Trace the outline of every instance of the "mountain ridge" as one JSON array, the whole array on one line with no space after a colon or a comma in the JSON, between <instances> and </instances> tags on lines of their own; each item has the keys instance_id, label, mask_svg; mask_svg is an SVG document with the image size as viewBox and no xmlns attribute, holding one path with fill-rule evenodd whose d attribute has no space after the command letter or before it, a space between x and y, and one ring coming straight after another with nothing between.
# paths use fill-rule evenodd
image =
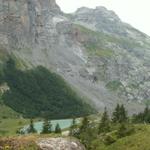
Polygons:
<instances>
[{"instance_id":1,"label":"mountain ridge","mask_svg":"<svg viewBox=\"0 0 150 150\"><path fill-rule=\"evenodd\" d=\"M149 89L150 85L149 81L150 77L149 61L150 55L150 38L138 31L134 28L125 24L111 11L101 7L97 7L96 9L84 10L80 9L75 13L67 15L62 12L54 0L33 0L23 1L25 0L17 1L13 0L9 1L4 1L0 0L1 7L0 20L0 39L2 39L0 43L1 47L7 51L9 55L11 55L24 62L28 68L33 68L39 65L43 66L50 70L52 70L59 74L81 94L90 99L92 104L100 111L102 111L106 105L111 109L118 103L125 103L130 111L133 113L141 110L145 104L150 98L150 93Z\"/></svg>"}]
</instances>

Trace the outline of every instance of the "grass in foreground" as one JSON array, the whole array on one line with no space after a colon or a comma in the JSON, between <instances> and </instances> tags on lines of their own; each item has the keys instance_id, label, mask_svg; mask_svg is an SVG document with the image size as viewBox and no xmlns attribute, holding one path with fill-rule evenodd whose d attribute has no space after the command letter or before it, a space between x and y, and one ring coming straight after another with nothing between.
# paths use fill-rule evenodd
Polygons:
<instances>
[{"instance_id":1,"label":"grass in foreground","mask_svg":"<svg viewBox=\"0 0 150 150\"><path fill-rule=\"evenodd\" d=\"M36 144L35 141L36 137L32 136L27 136L29 137L23 136L25 137L21 137L7 138L0 138L0 149L3 148L1 149L8 150L39 150L39 148Z\"/></svg>"},{"instance_id":2,"label":"grass in foreground","mask_svg":"<svg viewBox=\"0 0 150 150\"><path fill-rule=\"evenodd\" d=\"M27 124L29 124L30 120L28 119L0 119L0 137L8 136L12 136L16 135L16 131L22 127Z\"/></svg>"},{"instance_id":3,"label":"grass in foreground","mask_svg":"<svg viewBox=\"0 0 150 150\"><path fill-rule=\"evenodd\" d=\"M93 140L92 146L94 150L150 150L150 125L135 125L135 129L136 129L135 133L125 137L119 139L115 142L109 145L105 145L100 139Z\"/></svg>"}]
</instances>

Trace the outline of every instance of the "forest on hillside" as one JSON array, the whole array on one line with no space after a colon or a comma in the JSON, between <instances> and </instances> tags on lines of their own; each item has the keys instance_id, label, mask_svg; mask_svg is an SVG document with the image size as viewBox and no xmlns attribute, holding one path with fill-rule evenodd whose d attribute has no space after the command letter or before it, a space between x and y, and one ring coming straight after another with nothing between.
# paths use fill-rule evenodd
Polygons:
<instances>
[{"instance_id":1,"label":"forest on hillside","mask_svg":"<svg viewBox=\"0 0 150 150\"><path fill-rule=\"evenodd\" d=\"M73 117L77 117L87 115L94 112L90 105L86 104L83 100L83 99L79 97L77 93L73 91L69 85L58 75L54 73L51 72L45 68L41 66L28 70L24 70L24 71L17 69L15 62L13 59L9 59L6 63L3 68L3 72L1 78L1 83L6 82L10 89L6 92L5 93L2 98L4 104L10 107L17 112L21 113L25 117L33 118L34 117L44 117L52 119L69 118Z\"/></svg>"}]
</instances>

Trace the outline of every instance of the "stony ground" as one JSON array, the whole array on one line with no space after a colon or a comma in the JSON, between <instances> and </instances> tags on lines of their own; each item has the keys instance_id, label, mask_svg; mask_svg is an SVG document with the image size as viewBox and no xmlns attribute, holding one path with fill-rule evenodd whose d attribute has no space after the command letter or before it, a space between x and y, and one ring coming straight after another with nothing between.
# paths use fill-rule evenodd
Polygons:
<instances>
[{"instance_id":1,"label":"stony ground","mask_svg":"<svg viewBox=\"0 0 150 150\"><path fill-rule=\"evenodd\" d=\"M32 135L30 136L17 137L11 138L0 138L0 150L85 150L84 146L78 141L74 139L70 138L65 138L59 137L55 138L45 137L39 137L37 134L36 136Z\"/></svg>"},{"instance_id":2,"label":"stony ground","mask_svg":"<svg viewBox=\"0 0 150 150\"><path fill-rule=\"evenodd\" d=\"M85 149L78 141L67 138L48 138L46 139L41 139L37 141L37 145L43 150L85 150Z\"/></svg>"}]
</instances>

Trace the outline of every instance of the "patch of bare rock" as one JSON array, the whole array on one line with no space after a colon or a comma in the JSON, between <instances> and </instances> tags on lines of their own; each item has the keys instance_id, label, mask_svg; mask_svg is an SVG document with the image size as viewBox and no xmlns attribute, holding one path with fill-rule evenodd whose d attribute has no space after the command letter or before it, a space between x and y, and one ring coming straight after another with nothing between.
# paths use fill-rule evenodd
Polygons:
<instances>
[{"instance_id":1,"label":"patch of bare rock","mask_svg":"<svg viewBox=\"0 0 150 150\"><path fill-rule=\"evenodd\" d=\"M45 139L40 139L36 142L38 146L39 146L41 150L85 150L84 146L78 141L74 139L68 138L45 138L47 139L43 138Z\"/></svg>"}]
</instances>

